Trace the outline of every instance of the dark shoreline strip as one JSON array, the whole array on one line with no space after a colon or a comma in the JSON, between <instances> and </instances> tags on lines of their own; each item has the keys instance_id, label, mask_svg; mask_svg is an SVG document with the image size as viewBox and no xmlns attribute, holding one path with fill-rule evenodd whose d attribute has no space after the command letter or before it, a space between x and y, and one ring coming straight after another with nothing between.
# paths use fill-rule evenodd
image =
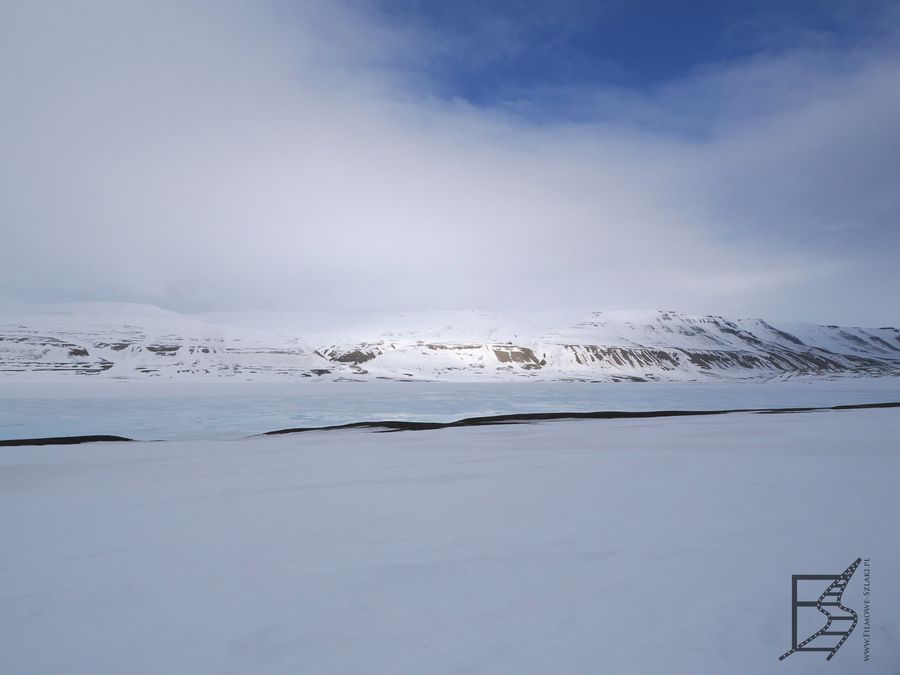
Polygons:
<instances>
[{"instance_id":1,"label":"dark shoreline strip","mask_svg":"<svg viewBox=\"0 0 900 675\"><path fill-rule=\"evenodd\" d=\"M329 431L351 429L371 429L381 432L433 430L449 428L527 423L539 421L590 419L629 419L720 415L738 413L776 414L900 407L900 402L887 402L816 407L704 410L611 411L582 412L521 413L467 418L451 422L421 422L392 420L359 422L327 426L281 429L254 435L249 438L316 431ZM0 440L0 447L48 445L66 445L96 442L140 442L126 437L107 435L86 435L27 439Z\"/></svg>"},{"instance_id":2,"label":"dark shoreline strip","mask_svg":"<svg viewBox=\"0 0 900 675\"><path fill-rule=\"evenodd\" d=\"M887 402L817 407L706 410L615 411L542 413L523 413L467 418L447 423L402 421L391 420L385 421L359 422L318 427L290 428L266 432L258 436L349 429L375 429L384 432L430 430L461 427L524 423L539 421L574 419L624 419L693 416L718 415L740 413L774 414L900 407L900 402Z\"/></svg>"},{"instance_id":3,"label":"dark shoreline strip","mask_svg":"<svg viewBox=\"0 0 900 675\"><path fill-rule=\"evenodd\" d=\"M124 437L109 435L85 435L83 436L74 436L22 439L0 440L0 447L21 446L50 445L68 445L95 442L132 442L135 440Z\"/></svg>"}]
</instances>

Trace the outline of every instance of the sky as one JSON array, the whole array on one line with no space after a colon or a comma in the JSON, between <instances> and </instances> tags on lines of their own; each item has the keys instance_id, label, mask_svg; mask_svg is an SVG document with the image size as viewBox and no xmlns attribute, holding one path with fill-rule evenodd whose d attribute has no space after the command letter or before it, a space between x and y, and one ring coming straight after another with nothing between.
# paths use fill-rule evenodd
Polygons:
<instances>
[{"instance_id":1,"label":"sky","mask_svg":"<svg viewBox=\"0 0 900 675\"><path fill-rule=\"evenodd\" d=\"M251 309L375 312L451 309L530 310L668 309L693 313L871 326L900 325L900 10L894 2L695 2L522 0L515 2L394 0L133 2L12 0L0 4L0 299L27 303L100 300L149 303L184 312Z\"/></svg>"}]
</instances>

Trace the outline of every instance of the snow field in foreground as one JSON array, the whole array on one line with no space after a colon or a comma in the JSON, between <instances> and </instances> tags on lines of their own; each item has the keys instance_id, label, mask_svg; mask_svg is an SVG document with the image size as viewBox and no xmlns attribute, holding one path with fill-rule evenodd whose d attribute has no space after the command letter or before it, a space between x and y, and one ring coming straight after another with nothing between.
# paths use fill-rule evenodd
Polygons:
<instances>
[{"instance_id":1,"label":"snow field in foreground","mask_svg":"<svg viewBox=\"0 0 900 675\"><path fill-rule=\"evenodd\" d=\"M900 659L900 495L900 413L895 409L779 415L742 414L705 418L580 421L398 433L332 432L243 440L0 448L0 650L3 673L794 673L895 673ZM859 556L871 558L871 661L863 663L862 567L852 579L843 600L860 614L860 624L829 665L819 653L797 653L780 663L777 658L790 647L790 575L839 573Z\"/></svg>"}]
</instances>

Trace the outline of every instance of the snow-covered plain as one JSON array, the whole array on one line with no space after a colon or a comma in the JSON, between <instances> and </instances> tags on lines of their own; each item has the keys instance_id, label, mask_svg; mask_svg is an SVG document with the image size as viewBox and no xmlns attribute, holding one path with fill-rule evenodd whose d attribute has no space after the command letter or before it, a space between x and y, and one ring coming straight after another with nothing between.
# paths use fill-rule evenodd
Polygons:
<instances>
[{"instance_id":1,"label":"snow-covered plain","mask_svg":"<svg viewBox=\"0 0 900 675\"><path fill-rule=\"evenodd\" d=\"M0 448L0 669L5 673L390 673L748 673L896 673L900 659L900 496L900 413L895 409L771 415L738 414L709 418L578 421L396 433L322 432L241 440ZM852 578L843 602L860 614L860 625L829 664L820 653L799 653L777 661L790 645L790 574L840 573L858 556L871 559L871 661L863 662L863 568Z\"/></svg>"}]
</instances>

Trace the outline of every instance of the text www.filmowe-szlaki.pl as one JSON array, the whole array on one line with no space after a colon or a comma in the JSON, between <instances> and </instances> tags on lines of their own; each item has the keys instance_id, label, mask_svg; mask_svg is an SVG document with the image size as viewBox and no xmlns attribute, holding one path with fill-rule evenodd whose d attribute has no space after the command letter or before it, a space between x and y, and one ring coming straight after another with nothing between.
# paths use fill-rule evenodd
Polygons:
<instances>
[{"instance_id":1,"label":"text www.filmowe-szlaki.pl","mask_svg":"<svg viewBox=\"0 0 900 675\"><path fill-rule=\"evenodd\" d=\"M863 565L864 569L863 578L864 582L863 587L863 601L864 605L863 614L863 651L864 661L869 661L870 657L870 558L863 558Z\"/></svg>"}]
</instances>

